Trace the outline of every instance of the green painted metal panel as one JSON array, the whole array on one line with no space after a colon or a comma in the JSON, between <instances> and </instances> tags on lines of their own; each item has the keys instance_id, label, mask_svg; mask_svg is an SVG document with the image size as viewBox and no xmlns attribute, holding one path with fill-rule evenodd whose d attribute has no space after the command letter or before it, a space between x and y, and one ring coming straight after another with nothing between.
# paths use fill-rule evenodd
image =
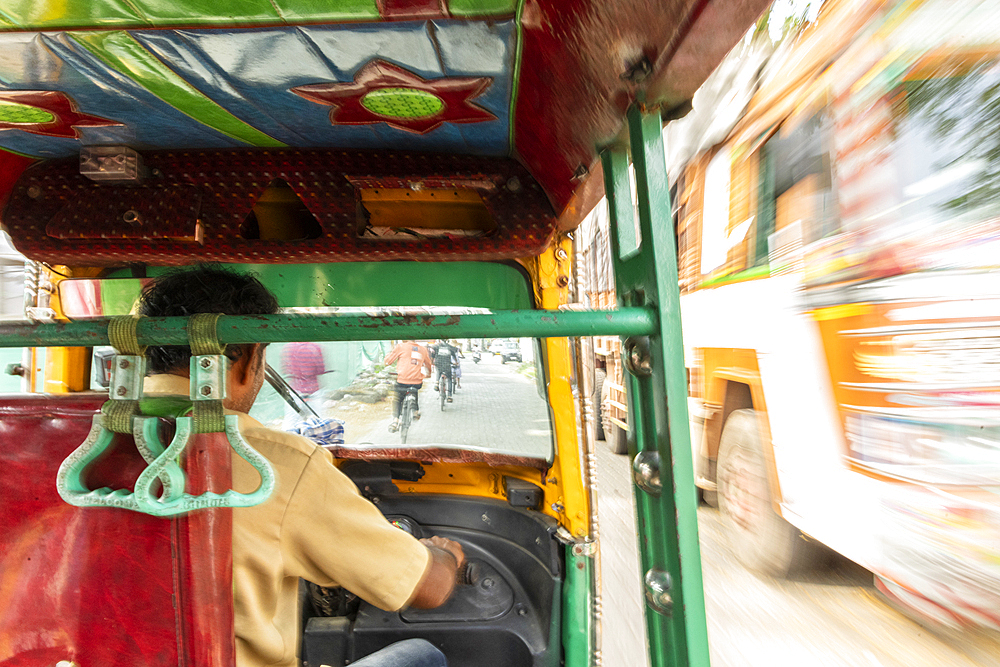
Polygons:
<instances>
[{"instance_id":1,"label":"green painted metal panel","mask_svg":"<svg viewBox=\"0 0 1000 667\"><path fill-rule=\"evenodd\" d=\"M495 310L528 309L535 305L526 273L516 265L490 262L344 262L346 263L278 265L270 264L233 264L227 266L238 271L255 273L276 296L281 307L407 307L424 306L489 308ZM106 316L127 314L140 289L138 280L129 280L129 271L119 271L100 283ZM171 270L157 267L148 269L148 277L156 277Z\"/></svg>"},{"instance_id":2,"label":"green painted metal panel","mask_svg":"<svg viewBox=\"0 0 1000 667\"><path fill-rule=\"evenodd\" d=\"M518 9L519 0L449 0L448 5L449 13L455 17L506 16L513 16Z\"/></svg>"},{"instance_id":3,"label":"green painted metal panel","mask_svg":"<svg viewBox=\"0 0 1000 667\"><path fill-rule=\"evenodd\" d=\"M455 338L560 337L612 335L647 335L656 332L656 314L650 309L635 308L610 311L588 311L514 310L472 315L357 316L310 314L288 314L241 316L221 315L217 327L218 338L223 344L292 342L297 341L344 341ZM108 318L63 323L0 323L0 347L50 346L85 346L108 345ZM186 317L145 317L138 322L137 335L140 345L188 345Z\"/></svg>"},{"instance_id":4,"label":"green painted metal panel","mask_svg":"<svg viewBox=\"0 0 1000 667\"><path fill-rule=\"evenodd\" d=\"M630 456L659 454L662 491L655 495L635 487L639 545L643 575L656 570L669 574L672 611L666 614L647 606L645 612L650 660L653 667L708 667L709 658L697 520L697 505L691 452L675 246L659 115L644 115L634 106L629 113L631 153L635 168L641 244L636 252L623 258L619 225L632 226L634 219L628 169L628 153L615 149L602 155L612 228L612 241L619 305L656 308L659 333L649 337L651 375L629 377Z\"/></svg>"},{"instance_id":5,"label":"green painted metal panel","mask_svg":"<svg viewBox=\"0 0 1000 667\"><path fill-rule=\"evenodd\" d=\"M196 120L225 134L254 146L277 147L285 145L240 120L186 82L124 31L89 31L71 33L72 39L83 46L108 65L132 79L156 96Z\"/></svg>"},{"instance_id":6,"label":"green painted metal panel","mask_svg":"<svg viewBox=\"0 0 1000 667\"><path fill-rule=\"evenodd\" d=\"M562 632L563 654L565 667L589 667L592 663L592 657L596 648L594 644L594 625L593 608L595 601L595 573L594 558L584 552L583 545L570 544L566 546L566 575L563 589Z\"/></svg>"}]
</instances>

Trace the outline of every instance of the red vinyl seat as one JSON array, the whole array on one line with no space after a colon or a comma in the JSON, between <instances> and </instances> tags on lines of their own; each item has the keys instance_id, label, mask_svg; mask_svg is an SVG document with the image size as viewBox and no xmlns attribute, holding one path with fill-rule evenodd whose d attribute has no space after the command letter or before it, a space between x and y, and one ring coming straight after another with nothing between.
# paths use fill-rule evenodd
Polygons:
<instances>
[{"instance_id":1,"label":"red vinyl seat","mask_svg":"<svg viewBox=\"0 0 1000 667\"><path fill-rule=\"evenodd\" d=\"M65 503L56 492L56 475L61 462L84 441L106 394L0 396L0 667L52 667L61 661L106 667L231 666L234 662L231 533L231 509L212 509L174 518L157 518L118 508L76 508ZM229 488L231 455L224 435L209 434L193 438L184 461L190 494ZM89 487L129 488L145 465L128 436L117 436L112 450L86 473Z\"/></svg>"}]
</instances>

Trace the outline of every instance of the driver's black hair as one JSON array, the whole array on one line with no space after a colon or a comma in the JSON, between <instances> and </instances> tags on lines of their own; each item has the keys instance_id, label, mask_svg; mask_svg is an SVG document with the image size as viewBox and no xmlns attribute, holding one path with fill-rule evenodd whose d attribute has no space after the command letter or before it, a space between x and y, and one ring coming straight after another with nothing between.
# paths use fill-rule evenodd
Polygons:
<instances>
[{"instance_id":1,"label":"driver's black hair","mask_svg":"<svg viewBox=\"0 0 1000 667\"><path fill-rule=\"evenodd\" d=\"M139 299L137 311L139 315L156 317L187 316L199 313L220 313L228 315L245 315L276 314L279 309L277 299L256 277L217 265L200 265L195 267L173 270L155 279L145 287ZM149 346L146 351L148 372L155 374L188 369L190 361L190 348L185 346ZM248 345L227 345L225 354L228 358L235 361L248 351Z\"/></svg>"}]
</instances>

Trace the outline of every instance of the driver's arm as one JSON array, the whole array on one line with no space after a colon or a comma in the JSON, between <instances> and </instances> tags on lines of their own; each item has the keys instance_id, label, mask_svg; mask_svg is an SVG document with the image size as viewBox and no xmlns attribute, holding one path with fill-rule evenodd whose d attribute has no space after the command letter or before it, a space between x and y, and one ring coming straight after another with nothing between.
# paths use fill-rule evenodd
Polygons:
<instances>
[{"instance_id":1,"label":"driver's arm","mask_svg":"<svg viewBox=\"0 0 1000 667\"><path fill-rule=\"evenodd\" d=\"M431 558L423 578L411 597L408 605L415 608L428 609L441 606L449 599L457 582L458 575L464 564L464 553L459 543L444 538L435 536L421 541L431 553Z\"/></svg>"}]
</instances>

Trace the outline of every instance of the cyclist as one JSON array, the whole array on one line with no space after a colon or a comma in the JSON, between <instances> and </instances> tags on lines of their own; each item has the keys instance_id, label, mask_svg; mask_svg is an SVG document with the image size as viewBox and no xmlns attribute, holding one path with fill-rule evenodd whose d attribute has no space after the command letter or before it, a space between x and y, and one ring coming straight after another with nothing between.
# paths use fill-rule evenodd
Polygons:
<instances>
[{"instance_id":1,"label":"cyclist","mask_svg":"<svg viewBox=\"0 0 1000 667\"><path fill-rule=\"evenodd\" d=\"M459 358L465 359L461 346L457 340L453 339L451 342L451 346L456 350L456 354L453 358L452 371L452 375L454 379L454 385L456 389L461 389L461 381L462 373Z\"/></svg>"},{"instance_id":2,"label":"cyclist","mask_svg":"<svg viewBox=\"0 0 1000 667\"><path fill-rule=\"evenodd\" d=\"M452 346L446 339L440 339L437 344L432 347L434 365L438 372L434 388L437 392L442 374L449 380L446 384L448 394L447 397L447 402L453 402L451 387L452 373L453 366L458 364L458 352L457 348Z\"/></svg>"},{"instance_id":3,"label":"cyclist","mask_svg":"<svg viewBox=\"0 0 1000 667\"><path fill-rule=\"evenodd\" d=\"M403 401L406 395L411 389L416 388L413 394L417 403L413 418L420 419L419 404L419 390L423 382L425 368L427 377L431 376L431 360L426 347L410 339L397 344L394 348L385 358L383 363L387 366L393 362L397 362L396 368L397 374L393 407L394 413L394 419L389 428L389 432L396 432L399 427L399 421Z\"/></svg>"}]
</instances>

